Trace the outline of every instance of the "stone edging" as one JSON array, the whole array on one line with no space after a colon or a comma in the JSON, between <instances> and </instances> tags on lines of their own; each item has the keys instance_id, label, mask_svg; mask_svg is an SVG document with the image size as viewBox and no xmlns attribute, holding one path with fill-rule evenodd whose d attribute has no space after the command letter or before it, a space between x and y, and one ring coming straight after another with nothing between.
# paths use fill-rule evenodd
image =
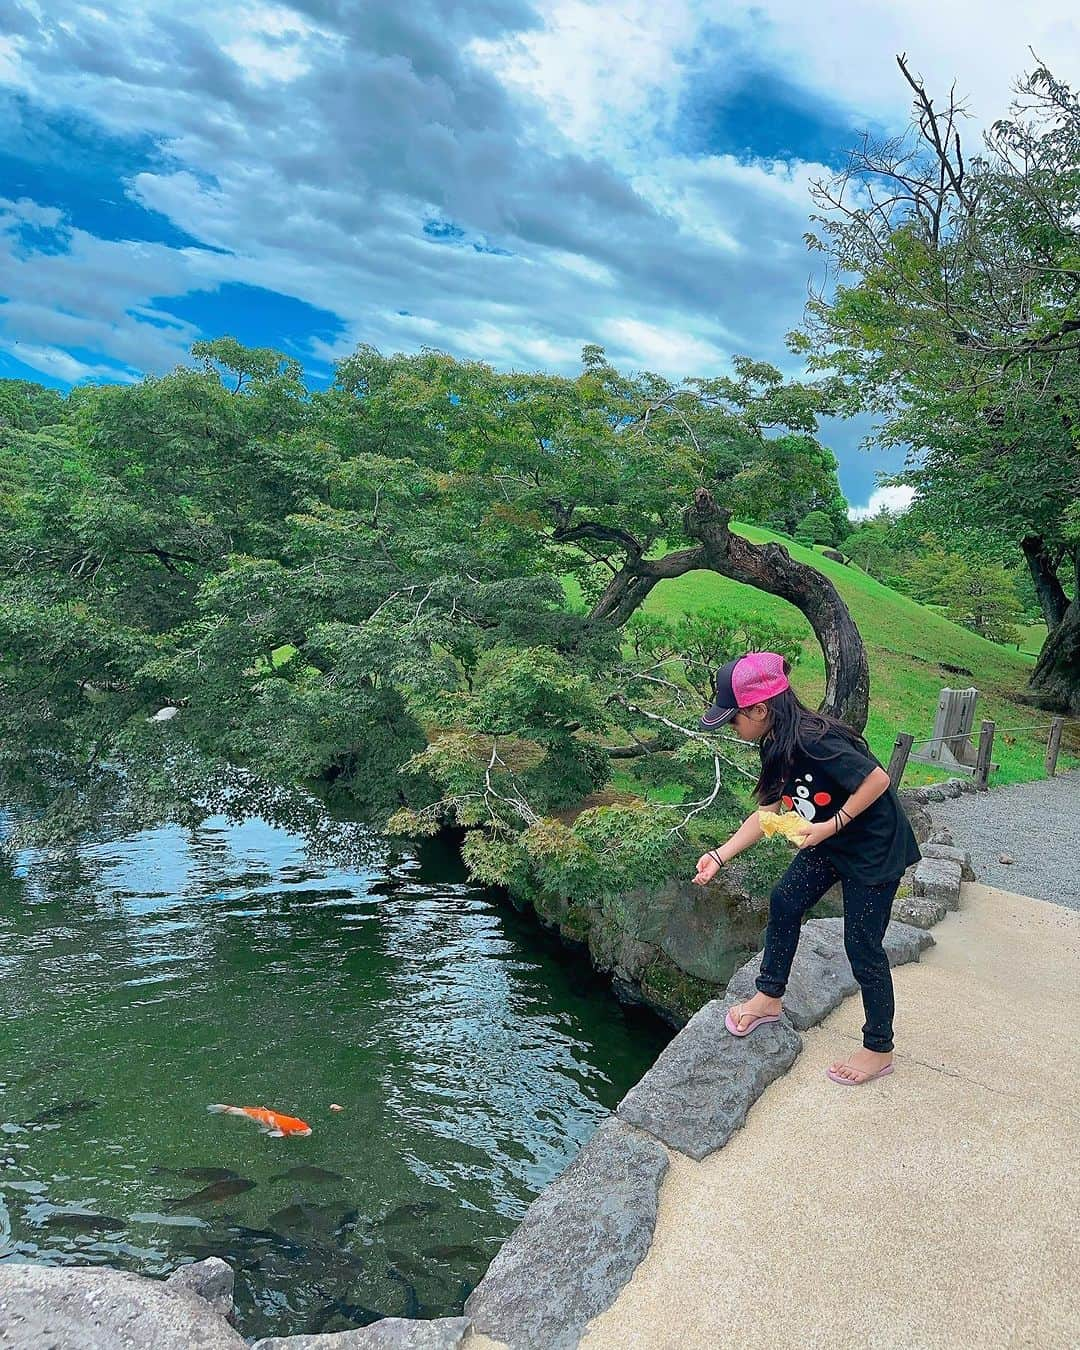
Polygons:
<instances>
[{"instance_id":1,"label":"stone edging","mask_svg":"<svg viewBox=\"0 0 1080 1350\"><path fill-rule=\"evenodd\" d=\"M668 1149L699 1160L726 1145L766 1086L788 1070L803 1048L800 1032L818 1024L858 988L844 950L842 918L822 918L804 923L784 998L784 1017L741 1040L729 1035L723 1025L726 1009L751 995L762 957L760 952L732 975L723 997L706 1004L673 1039L575 1162L543 1192L499 1253L465 1306L474 1327L515 1350L574 1350L589 1320L612 1304L651 1244L656 1212L655 1194L666 1170ZM927 930L959 905L962 882L975 879L968 852L956 847L948 829L931 827L911 879L911 894L897 899L883 942L892 967L916 959L935 941ZM637 1168L638 1182L633 1211L621 1218L634 1237L633 1249L614 1254L604 1246L603 1233L610 1230L611 1192L605 1179L610 1173L628 1174ZM953 779L932 788L906 790L900 795L919 807L976 790L970 781ZM531 1222L535 1209L559 1217L554 1226ZM646 1146L654 1140L665 1146L663 1164Z\"/></svg>"},{"instance_id":2,"label":"stone edging","mask_svg":"<svg viewBox=\"0 0 1080 1350\"><path fill-rule=\"evenodd\" d=\"M969 855L965 850L954 846L953 836L947 828L938 828L931 833L927 842L921 845L922 858L913 871L911 878L911 894L898 897L892 908L893 918L926 930L941 920L947 912L959 909L961 883L976 879Z\"/></svg>"},{"instance_id":3,"label":"stone edging","mask_svg":"<svg viewBox=\"0 0 1080 1350\"><path fill-rule=\"evenodd\" d=\"M967 793L974 793L988 790L977 786L973 778L950 778L939 783L918 787L902 788L899 793L900 798L923 804L939 803L951 798L956 798Z\"/></svg>"},{"instance_id":4,"label":"stone edging","mask_svg":"<svg viewBox=\"0 0 1080 1350\"><path fill-rule=\"evenodd\" d=\"M699 1160L722 1147L743 1123L750 1107L768 1085L789 1068L803 1047L799 1031L818 1024L857 988L843 946L842 919L813 919L804 924L785 998L785 1016L744 1039L732 1037L723 1027L725 1012L752 989L761 954L734 973L723 999L713 1000L690 1019L570 1167L542 1193L498 1254L465 1306L474 1328L516 1350L570 1350L578 1344L587 1322L612 1304L651 1244L656 1214L656 1194L668 1163L665 1147ZM934 940L925 929L894 921L888 926L884 943L892 966L916 959ZM610 1248L611 1233L622 1229L633 1236L632 1246L621 1252ZM618 1194L610 1185L612 1175L624 1181Z\"/></svg>"},{"instance_id":5,"label":"stone edging","mask_svg":"<svg viewBox=\"0 0 1080 1350\"><path fill-rule=\"evenodd\" d=\"M220 1350L366 1350L459 1350L471 1322L466 1316L425 1321L387 1318L365 1327L338 1333L262 1339L251 1348L232 1326L234 1273L228 1263L214 1257L178 1268L166 1281L101 1267L67 1267L3 1264L0 1268L0 1350L39 1350L48 1345L66 1350Z\"/></svg>"}]
</instances>

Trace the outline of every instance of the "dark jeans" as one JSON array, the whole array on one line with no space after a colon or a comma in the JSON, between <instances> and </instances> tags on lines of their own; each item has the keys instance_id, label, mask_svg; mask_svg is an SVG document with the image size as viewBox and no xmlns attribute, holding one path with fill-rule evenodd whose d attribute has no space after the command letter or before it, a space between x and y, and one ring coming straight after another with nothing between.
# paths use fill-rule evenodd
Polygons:
<instances>
[{"instance_id":1,"label":"dark jeans","mask_svg":"<svg viewBox=\"0 0 1080 1350\"><path fill-rule=\"evenodd\" d=\"M879 885L865 885L851 878L842 878L831 862L817 848L803 851L797 855L771 894L769 917L757 990L777 998L784 993L799 938L802 916L838 881L842 881L845 949L861 991L866 1019L862 1030L864 1047L881 1053L893 1050L894 999L891 972L882 942L900 877Z\"/></svg>"}]
</instances>

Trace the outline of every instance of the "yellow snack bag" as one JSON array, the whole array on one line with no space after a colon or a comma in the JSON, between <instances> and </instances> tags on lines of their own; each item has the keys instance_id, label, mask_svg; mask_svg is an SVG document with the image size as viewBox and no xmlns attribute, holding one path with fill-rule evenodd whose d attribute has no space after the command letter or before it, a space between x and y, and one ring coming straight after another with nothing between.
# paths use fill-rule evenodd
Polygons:
<instances>
[{"instance_id":1,"label":"yellow snack bag","mask_svg":"<svg viewBox=\"0 0 1080 1350\"><path fill-rule=\"evenodd\" d=\"M781 835L794 843L799 843L811 826L798 812L777 813L758 810L757 815L763 834L767 837Z\"/></svg>"}]
</instances>

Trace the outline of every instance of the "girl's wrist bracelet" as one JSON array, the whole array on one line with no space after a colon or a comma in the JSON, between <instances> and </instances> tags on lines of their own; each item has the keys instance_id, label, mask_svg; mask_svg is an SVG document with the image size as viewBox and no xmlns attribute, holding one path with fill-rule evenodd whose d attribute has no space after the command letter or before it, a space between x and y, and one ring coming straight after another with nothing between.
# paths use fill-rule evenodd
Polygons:
<instances>
[{"instance_id":1,"label":"girl's wrist bracelet","mask_svg":"<svg viewBox=\"0 0 1080 1350\"><path fill-rule=\"evenodd\" d=\"M716 850L709 850L708 855L716 862L718 866L726 866L725 861L721 858Z\"/></svg>"}]
</instances>

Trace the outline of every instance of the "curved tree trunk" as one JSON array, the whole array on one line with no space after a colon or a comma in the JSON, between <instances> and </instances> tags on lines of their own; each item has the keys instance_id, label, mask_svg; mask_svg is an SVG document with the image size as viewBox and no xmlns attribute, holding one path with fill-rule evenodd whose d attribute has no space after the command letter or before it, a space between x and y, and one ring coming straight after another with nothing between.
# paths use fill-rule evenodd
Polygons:
<instances>
[{"instance_id":1,"label":"curved tree trunk","mask_svg":"<svg viewBox=\"0 0 1080 1350\"><path fill-rule=\"evenodd\" d=\"M1021 540L1020 546L1029 567L1035 590L1049 633L1061 622L1069 605L1069 601L1057 575L1056 567L1042 537L1030 535Z\"/></svg>"},{"instance_id":2,"label":"curved tree trunk","mask_svg":"<svg viewBox=\"0 0 1080 1350\"><path fill-rule=\"evenodd\" d=\"M1047 620L1048 634L1029 682L1029 698L1039 706L1055 711L1080 715L1080 549L1073 552L1074 580L1074 599L1070 602L1059 582L1055 569L1051 569L1052 584L1039 591L1038 578L1036 584ZM1025 539L1021 544L1035 577L1037 568L1032 556L1037 551L1029 547L1031 540Z\"/></svg>"},{"instance_id":3,"label":"curved tree trunk","mask_svg":"<svg viewBox=\"0 0 1080 1350\"><path fill-rule=\"evenodd\" d=\"M1061 621L1050 633L1043 647L1029 682L1032 699L1041 706L1053 711L1080 716L1080 598L1070 603Z\"/></svg>"},{"instance_id":4,"label":"curved tree trunk","mask_svg":"<svg viewBox=\"0 0 1080 1350\"><path fill-rule=\"evenodd\" d=\"M688 536L699 541L698 545L651 560L632 555L607 586L589 617L622 626L643 602L657 582L695 570L708 570L776 595L795 605L810 622L824 654L827 684L821 708L862 732L868 716L869 668L864 644L844 602L830 581L813 567L794 561L781 544L756 545L729 531L730 512L716 505L707 489L697 490L693 505L684 512L684 527ZM588 526L576 526L577 537L584 537Z\"/></svg>"}]
</instances>

